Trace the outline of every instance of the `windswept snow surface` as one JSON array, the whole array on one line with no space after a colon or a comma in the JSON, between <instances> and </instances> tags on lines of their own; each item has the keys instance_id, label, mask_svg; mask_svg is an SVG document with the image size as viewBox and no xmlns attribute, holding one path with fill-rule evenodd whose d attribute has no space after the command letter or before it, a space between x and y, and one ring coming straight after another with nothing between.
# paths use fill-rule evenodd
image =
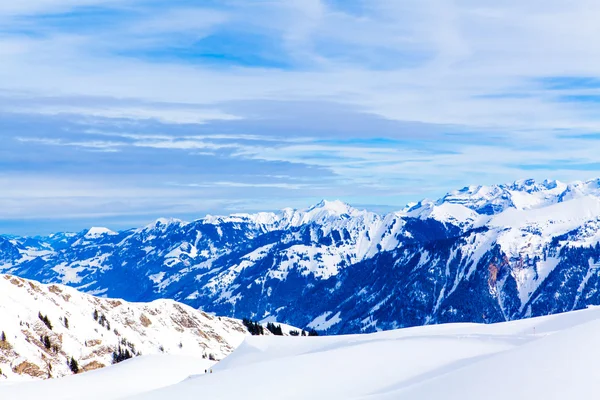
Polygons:
<instances>
[{"instance_id":1,"label":"windswept snow surface","mask_svg":"<svg viewBox=\"0 0 600 400\"><path fill-rule=\"evenodd\" d=\"M97 371L55 380L0 386L0 400L46 399L159 400L172 399L182 400L211 399L233 400L246 399L334 399L379 400L406 399L425 400L438 399L560 399L593 398L600 388L600 382L597 378L597 364L600 354L597 338L600 334L600 307L585 310L497 324L456 324L436 325L359 335L320 337L250 337L231 355L213 367L213 373L204 374L208 361L177 356L144 356Z\"/></svg>"},{"instance_id":2,"label":"windswept snow surface","mask_svg":"<svg viewBox=\"0 0 600 400\"><path fill-rule=\"evenodd\" d=\"M134 396L130 400L196 399L200 397L210 399L351 399L376 400L399 399L532 399L536 398L553 399L588 398L600 390L600 382L597 378L597 364L600 354L597 338L600 333L600 307L570 313L490 325L468 324L452 324L420 327L371 334L330 337L250 337L230 356L216 365L213 374L198 376L172 386Z\"/></svg>"},{"instance_id":3,"label":"windswept snow surface","mask_svg":"<svg viewBox=\"0 0 600 400\"><path fill-rule=\"evenodd\" d=\"M0 383L0 400L24 400L33 399L56 400L108 400L117 399L138 394L178 383L193 375L200 374L211 367L214 362L203 358L171 355L153 355L130 359L113 366L85 373L52 380L13 384Z\"/></svg>"}]
</instances>

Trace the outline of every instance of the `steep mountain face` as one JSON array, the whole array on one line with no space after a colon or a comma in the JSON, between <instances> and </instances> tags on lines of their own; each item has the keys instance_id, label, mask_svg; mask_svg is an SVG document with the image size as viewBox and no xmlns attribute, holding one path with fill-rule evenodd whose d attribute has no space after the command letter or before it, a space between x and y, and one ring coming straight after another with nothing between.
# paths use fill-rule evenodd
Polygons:
<instances>
[{"instance_id":1,"label":"steep mountain face","mask_svg":"<svg viewBox=\"0 0 600 400\"><path fill-rule=\"evenodd\" d=\"M323 202L305 211L287 209L277 213L237 214L226 217L207 217L190 223L163 219L141 229L119 232L98 228L76 234L59 234L44 238L0 238L0 271L38 280L67 284L93 294L144 302L165 296L220 315L275 320L332 333L347 333L446 322L496 322L571 310L599 303L600 180L570 183L525 180L506 185L465 187L436 201L424 200L404 210L384 216L355 209L341 202Z\"/></svg>"},{"instance_id":2,"label":"steep mountain face","mask_svg":"<svg viewBox=\"0 0 600 400\"><path fill-rule=\"evenodd\" d=\"M72 288L56 284L46 285L9 275L0 275L0 381L7 379L11 380L58 377L72 374L73 359L81 372L96 369L112 364L114 353L120 357L163 353L194 355L211 360L220 360L230 353L249 335L241 321L227 318L214 317L172 300L159 300L149 303L130 303L120 300L99 298L81 293Z\"/></svg>"}]
</instances>

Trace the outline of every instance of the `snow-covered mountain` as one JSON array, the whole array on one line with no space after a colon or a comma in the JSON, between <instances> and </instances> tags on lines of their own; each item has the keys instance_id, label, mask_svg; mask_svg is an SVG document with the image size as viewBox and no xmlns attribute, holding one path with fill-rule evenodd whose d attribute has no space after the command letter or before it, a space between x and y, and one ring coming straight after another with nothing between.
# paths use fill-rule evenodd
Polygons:
<instances>
[{"instance_id":1,"label":"snow-covered mountain","mask_svg":"<svg viewBox=\"0 0 600 400\"><path fill-rule=\"evenodd\" d=\"M182 354L196 356L208 366L228 355L249 335L241 321L228 318L214 317L171 300L159 300L149 303L131 303L120 300L99 298L81 293L72 288L56 284L46 285L9 275L0 275L0 382L37 378L59 377L72 374L72 358L82 372L97 369L113 364L113 354L147 355L156 354Z\"/></svg>"},{"instance_id":2,"label":"snow-covered mountain","mask_svg":"<svg viewBox=\"0 0 600 400\"><path fill-rule=\"evenodd\" d=\"M322 202L306 210L286 209L278 213L239 214L223 217L208 216L190 223L172 219L161 219L141 229L118 232L97 228L75 234L58 234L42 238L0 237L0 271L46 282L64 283L93 294L144 302L165 296L220 315L280 321L331 333L348 333L456 321L495 322L577 309L600 302L600 180L570 183L524 180L504 185L467 187L447 194L437 201L425 200L385 216L355 208L338 201Z\"/></svg>"}]
</instances>

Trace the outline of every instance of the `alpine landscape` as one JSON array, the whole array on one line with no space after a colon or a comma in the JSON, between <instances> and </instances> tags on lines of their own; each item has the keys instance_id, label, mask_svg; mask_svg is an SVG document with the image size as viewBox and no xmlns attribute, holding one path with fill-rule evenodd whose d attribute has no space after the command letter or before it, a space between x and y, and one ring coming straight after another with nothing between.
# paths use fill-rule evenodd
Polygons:
<instances>
[{"instance_id":1,"label":"alpine landscape","mask_svg":"<svg viewBox=\"0 0 600 400\"><path fill-rule=\"evenodd\" d=\"M598 371L600 324L600 91L599 2L451 0L24 0L0 2L0 400L188 400L207 399L423 400L592 399L600 390Z\"/></svg>"}]
</instances>

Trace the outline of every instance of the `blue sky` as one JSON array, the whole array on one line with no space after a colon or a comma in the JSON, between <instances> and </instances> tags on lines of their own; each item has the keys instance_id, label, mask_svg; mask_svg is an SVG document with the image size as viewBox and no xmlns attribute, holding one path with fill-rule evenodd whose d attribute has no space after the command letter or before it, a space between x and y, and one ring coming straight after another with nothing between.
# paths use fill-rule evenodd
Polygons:
<instances>
[{"instance_id":1,"label":"blue sky","mask_svg":"<svg viewBox=\"0 0 600 400\"><path fill-rule=\"evenodd\" d=\"M103 225L116 229L138 226L162 216L196 219L208 213L221 214L309 206L323 198L343 200L358 206L384 211L402 208L407 202L436 197L465 185L502 183L524 178L578 180L596 177L600 144L600 53L598 15L600 2L588 0L507 1L475 0L211 0L199 1L129 0L23 0L0 5L0 233L33 234Z\"/></svg>"}]
</instances>

